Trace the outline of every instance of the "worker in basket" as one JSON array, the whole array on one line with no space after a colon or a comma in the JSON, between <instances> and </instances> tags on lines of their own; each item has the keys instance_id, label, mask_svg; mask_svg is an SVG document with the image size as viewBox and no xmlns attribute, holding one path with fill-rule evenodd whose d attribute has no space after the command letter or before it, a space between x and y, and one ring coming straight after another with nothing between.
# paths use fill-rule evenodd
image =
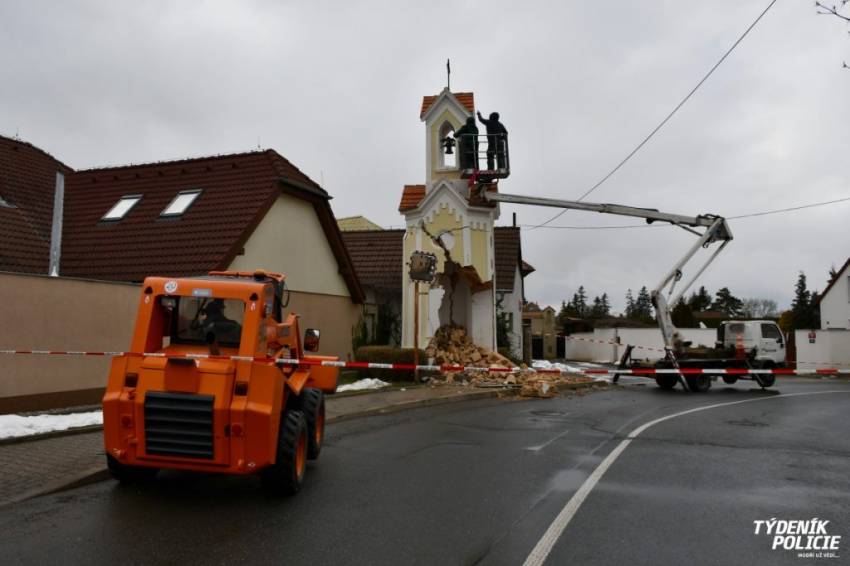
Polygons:
<instances>
[{"instance_id":1,"label":"worker in basket","mask_svg":"<svg viewBox=\"0 0 850 566\"><path fill-rule=\"evenodd\" d=\"M239 344L242 330L241 325L237 322L226 317L224 311L224 303L222 299L215 299L206 305L202 311L202 326L207 342L212 343L220 343L226 345Z\"/></svg>"},{"instance_id":2,"label":"worker in basket","mask_svg":"<svg viewBox=\"0 0 850 566\"><path fill-rule=\"evenodd\" d=\"M489 119L485 119L480 112L477 112L479 121L486 126L488 144L487 149L487 156L488 170L494 170L494 160L498 165L498 169L506 169L506 164L505 154L506 145L507 131L505 127L499 120L499 112L493 112L489 115Z\"/></svg>"},{"instance_id":3,"label":"worker in basket","mask_svg":"<svg viewBox=\"0 0 850 566\"><path fill-rule=\"evenodd\" d=\"M465 170L469 169L478 170L478 149L479 145L478 138L478 129L474 117L469 117L464 125L455 132L454 137L458 142L458 146L460 169Z\"/></svg>"}]
</instances>

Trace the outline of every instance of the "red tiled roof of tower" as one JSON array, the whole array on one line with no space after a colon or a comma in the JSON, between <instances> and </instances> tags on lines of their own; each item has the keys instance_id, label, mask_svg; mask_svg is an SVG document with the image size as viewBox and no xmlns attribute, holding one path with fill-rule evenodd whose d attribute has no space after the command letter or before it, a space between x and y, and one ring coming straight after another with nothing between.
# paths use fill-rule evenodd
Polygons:
<instances>
[{"instance_id":1,"label":"red tiled roof of tower","mask_svg":"<svg viewBox=\"0 0 850 566\"><path fill-rule=\"evenodd\" d=\"M474 93L470 92L461 92L459 93L452 93L457 100L471 113L474 111ZM424 116L428 110L434 103L439 96L438 94L433 96L424 96L421 107L420 118Z\"/></svg>"},{"instance_id":2,"label":"red tiled roof of tower","mask_svg":"<svg viewBox=\"0 0 850 566\"><path fill-rule=\"evenodd\" d=\"M424 185L405 185L403 191L401 201L399 205L399 211L402 212L416 208L425 196L426 189Z\"/></svg>"}]
</instances>

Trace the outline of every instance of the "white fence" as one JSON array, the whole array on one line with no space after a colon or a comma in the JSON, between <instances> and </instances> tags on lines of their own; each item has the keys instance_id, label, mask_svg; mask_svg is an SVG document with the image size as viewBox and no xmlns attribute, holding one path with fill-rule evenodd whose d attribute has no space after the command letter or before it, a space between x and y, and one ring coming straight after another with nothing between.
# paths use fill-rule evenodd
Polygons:
<instances>
[{"instance_id":1,"label":"white fence","mask_svg":"<svg viewBox=\"0 0 850 566\"><path fill-rule=\"evenodd\" d=\"M813 331L799 330L795 331L795 336L797 352L797 369L817 369L827 367L838 367L845 368L850 367L850 330L835 329Z\"/></svg>"},{"instance_id":2,"label":"white fence","mask_svg":"<svg viewBox=\"0 0 850 566\"><path fill-rule=\"evenodd\" d=\"M627 345L635 345L632 355L633 359L652 360L663 358L663 343L659 329L654 328L606 328L595 330L591 333L577 333L565 338L565 358L570 360L603 363L611 363L619 361ZM693 342L693 346L702 345L712 347L716 338L716 329L678 329L684 340Z\"/></svg>"}]
</instances>

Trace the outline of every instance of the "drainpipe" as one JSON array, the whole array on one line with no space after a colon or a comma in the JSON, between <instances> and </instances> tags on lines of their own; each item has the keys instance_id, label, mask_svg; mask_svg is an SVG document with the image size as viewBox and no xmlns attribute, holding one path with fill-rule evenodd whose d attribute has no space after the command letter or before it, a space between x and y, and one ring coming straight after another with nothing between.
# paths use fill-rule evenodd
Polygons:
<instances>
[{"instance_id":1,"label":"drainpipe","mask_svg":"<svg viewBox=\"0 0 850 566\"><path fill-rule=\"evenodd\" d=\"M63 217L64 197L64 175L57 171L54 198L52 228L51 233L49 267L49 275L52 277L58 277L60 264Z\"/></svg>"}]
</instances>

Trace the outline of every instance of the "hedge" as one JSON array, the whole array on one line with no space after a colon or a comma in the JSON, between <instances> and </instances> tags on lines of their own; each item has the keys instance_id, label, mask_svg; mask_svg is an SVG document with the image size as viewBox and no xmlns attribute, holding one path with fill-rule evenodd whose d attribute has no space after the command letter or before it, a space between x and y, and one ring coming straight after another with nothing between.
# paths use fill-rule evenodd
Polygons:
<instances>
[{"instance_id":1,"label":"hedge","mask_svg":"<svg viewBox=\"0 0 850 566\"><path fill-rule=\"evenodd\" d=\"M355 361L362 362L385 363L401 363L412 364L414 360L414 350L410 348L403 348L388 346L363 346L356 349L354 355ZM414 371L407 371L380 369L358 369L361 378L371 377L380 379L384 381L412 381L414 377ZM419 349L419 364L427 364L427 358L424 350Z\"/></svg>"}]
</instances>

